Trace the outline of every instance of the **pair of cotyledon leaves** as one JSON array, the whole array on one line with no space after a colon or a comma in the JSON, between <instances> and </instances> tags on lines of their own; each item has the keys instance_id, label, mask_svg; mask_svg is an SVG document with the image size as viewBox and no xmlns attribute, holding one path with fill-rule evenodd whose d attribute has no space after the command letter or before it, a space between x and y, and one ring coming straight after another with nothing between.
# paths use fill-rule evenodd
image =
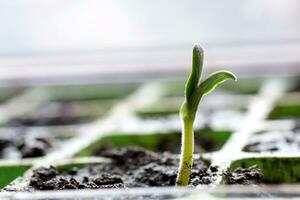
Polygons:
<instances>
[{"instance_id":1,"label":"pair of cotyledon leaves","mask_svg":"<svg viewBox=\"0 0 300 200\"><path fill-rule=\"evenodd\" d=\"M202 72L203 64L203 52L202 48L198 45L195 45L193 51L192 71L186 83L185 89L185 93L186 101L188 105L189 109L192 113L195 113L197 109L199 103L202 97L203 96L209 93L217 87L218 85L227 80L237 80L236 76L232 73L228 71L223 70L215 72L208 76L204 81L200 82Z\"/></svg>"}]
</instances>

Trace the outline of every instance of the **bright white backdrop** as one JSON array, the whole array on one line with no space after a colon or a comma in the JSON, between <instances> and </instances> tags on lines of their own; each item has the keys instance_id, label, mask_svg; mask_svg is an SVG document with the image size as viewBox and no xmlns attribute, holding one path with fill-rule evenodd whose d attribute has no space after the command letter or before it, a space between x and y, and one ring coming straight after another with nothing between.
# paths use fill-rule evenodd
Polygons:
<instances>
[{"instance_id":1,"label":"bright white backdrop","mask_svg":"<svg viewBox=\"0 0 300 200\"><path fill-rule=\"evenodd\" d=\"M223 1L213 0L105 0L6 0L0 0L0 55L15 54L43 53L61 51L85 51L100 50L110 48L124 48L157 47L189 45L197 42L213 44L240 44L256 42L267 43L277 41L285 42L300 40L300 2L296 0L229 0Z\"/></svg>"},{"instance_id":2,"label":"bright white backdrop","mask_svg":"<svg viewBox=\"0 0 300 200\"><path fill-rule=\"evenodd\" d=\"M77 80L81 79L103 79L128 76L141 78L149 76L180 74L188 72L191 59L191 49L194 43L201 43L206 51L206 65L212 67L224 67L239 71L261 74L268 74L275 71L282 73L300 71L300 1L296 0L228 0L224 1L212 0L94 0L0 0L0 80L21 83L34 79L45 81L70 78Z\"/></svg>"}]
</instances>

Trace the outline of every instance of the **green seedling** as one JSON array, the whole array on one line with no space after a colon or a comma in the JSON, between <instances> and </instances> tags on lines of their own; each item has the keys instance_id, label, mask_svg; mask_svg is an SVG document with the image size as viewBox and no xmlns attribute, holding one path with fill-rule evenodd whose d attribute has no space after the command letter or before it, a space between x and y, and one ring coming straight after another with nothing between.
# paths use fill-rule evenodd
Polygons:
<instances>
[{"instance_id":1,"label":"green seedling","mask_svg":"<svg viewBox=\"0 0 300 200\"><path fill-rule=\"evenodd\" d=\"M194 129L193 131L194 122L198 108L199 103L202 97L212 91L220 84L227 80L237 80L236 76L232 73L228 71L218 71L213 73L207 78L204 81L200 82L201 75L203 66L203 51L201 47L196 44L193 50L192 67L192 71L186 83L185 88L185 99L180 109L180 116L182 123L182 142L180 164L177 176L176 183L177 186L184 186L188 185L190 178L191 170L193 161L194 141Z\"/></svg>"}]
</instances>

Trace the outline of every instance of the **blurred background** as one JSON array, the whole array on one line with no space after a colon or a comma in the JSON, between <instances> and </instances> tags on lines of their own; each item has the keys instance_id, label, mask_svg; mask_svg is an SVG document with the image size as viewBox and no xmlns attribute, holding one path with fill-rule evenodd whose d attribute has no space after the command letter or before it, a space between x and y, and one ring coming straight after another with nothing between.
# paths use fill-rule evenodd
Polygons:
<instances>
[{"instance_id":1,"label":"blurred background","mask_svg":"<svg viewBox=\"0 0 300 200\"><path fill-rule=\"evenodd\" d=\"M72 0L58 0L44 1L30 0L26 1L20 0L1 0L0 5L0 81L9 83L52 82L71 80L93 80L132 77L138 78L175 75L188 73L191 60L191 50L194 43L200 43L206 51L206 66L213 68L225 67L233 70L237 73L252 74L289 73L299 71L300 39L300 2L296 0L229 0L225 1L209 0L157 0L153 1L131 0L88 0L84 1Z\"/></svg>"}]
</instances>

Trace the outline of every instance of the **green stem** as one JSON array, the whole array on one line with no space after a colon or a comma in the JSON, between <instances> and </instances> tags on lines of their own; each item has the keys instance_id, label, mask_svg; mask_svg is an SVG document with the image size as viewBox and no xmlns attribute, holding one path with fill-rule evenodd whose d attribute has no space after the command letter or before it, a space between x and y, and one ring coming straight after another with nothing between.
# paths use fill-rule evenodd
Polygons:
<instances>
[{"instance_id":1,"label":"green stem","mask_svg":"<svg viewBox=\"0 0 300 200\"><path fill-rule=\"evenodd\" d=\"M194 121L194 117L188 116L189 115L185 115L181 117L183 129L182 138L182 145L180 162L176 183L177 186L185 186L189 184L190 176L193 162L194 142L194 132L193 127Z\"/></svg>"}]
</instances>

